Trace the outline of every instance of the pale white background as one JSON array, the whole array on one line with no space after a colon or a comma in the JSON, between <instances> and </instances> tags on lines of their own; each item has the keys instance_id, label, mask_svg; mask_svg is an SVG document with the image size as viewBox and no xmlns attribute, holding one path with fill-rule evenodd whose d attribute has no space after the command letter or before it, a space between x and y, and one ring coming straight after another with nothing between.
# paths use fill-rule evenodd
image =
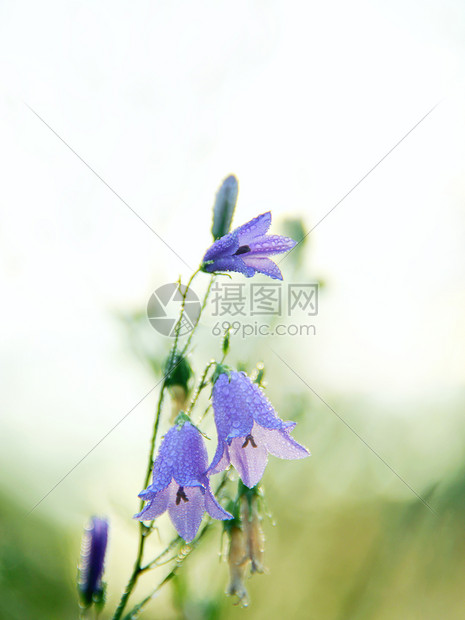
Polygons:
<instances>
[{"instance_id":1,"label":"pale white background","mask_svg":"<svg viewBox=\"0 0 465 620\"><path fill-rule=\"evenodd\" d=\"M302 216L309 230L438 102L430 116L310 235L309 270L326 281L315 338L299 344L293 339L279 341L279 351L325 399L361 399L371 413L370 441L377 443L376 416L417 417L424 458L442 462L444 454L459 450L450 412L464 388L465 162L464 84L465 66L465 11L460 1L406 2L65 2L1 2L0 9L1 319L1 463L5 485L15 490L27 511L153 386L153 379L128 352L128 343L114 313L143 307L154 288L181 275L185 281L190 271L26 106L30 106L195 269L210 241L211 207L218 184L228 173L236 173L241 185L235 225L271 208L277 221L287 215ZM54 514L79 528L86 514L111 512L115 528L122 527L135 506L155 396L154 392L36 509L44 515ZM298 380L275 360L268 377L271 389L279 393L280 380L299 385ZM389 454L392 464L401 466L412 447L403 445Z\"/></svg>"}]
</instances>

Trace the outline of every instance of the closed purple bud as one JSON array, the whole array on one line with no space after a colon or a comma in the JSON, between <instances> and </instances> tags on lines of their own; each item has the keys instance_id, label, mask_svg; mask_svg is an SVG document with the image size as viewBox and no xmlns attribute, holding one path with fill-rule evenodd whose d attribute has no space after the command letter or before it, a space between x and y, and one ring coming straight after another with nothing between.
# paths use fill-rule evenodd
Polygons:
<instances>
[{"instance_id":1,"label":"closed purple bud","mask_svg":"<svg viewBox=\"0 0 465 620\"><path fill-rule=\"evenodd\" d=\"M213 210L213 217L212 234L215 240L219 239L229 232L238 196L238 183L237 179L234 175L230 175L224 180L217 193Z\"/></svg>"},{"instance_id":2,"label":"closed purple bud","mask_svg":"<svg viewBox=\"0 0 465 620\"><path fill-rule=\"evenodd\" d=\"M78 589L83 607L87 607L94 603L103 603L103 597L104 591L102 580L105 556L108 539L108 520L97 517L92 517L88 526L85 528L81 548L81 555L79 569L79 574Z\"/></svg>"}]
</instances>

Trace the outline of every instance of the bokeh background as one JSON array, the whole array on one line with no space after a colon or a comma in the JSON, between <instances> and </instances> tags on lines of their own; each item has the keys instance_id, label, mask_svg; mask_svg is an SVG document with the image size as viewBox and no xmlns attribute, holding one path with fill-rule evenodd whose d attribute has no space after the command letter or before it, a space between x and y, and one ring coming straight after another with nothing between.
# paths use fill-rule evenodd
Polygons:
<instances>
[{"instance_id":1,"label":"bokeh background","mask_svg":"<svg viewBox=\"0 0 465 620\"><path fill-rule=\"evenodd\" d=\"M227 564L220 560L220 527L213 528L179 574L148 607L143 618L431 619L464 617L465 523L464 377L465 357L465 180L465 8L459 0L390 2L118 2L0 2L1 312L0 617L13 620L77 618L75 581L82 527L91 514L107 515L112 523L107 564L108 604L102 618L110 617L133 564L138 530L131 517L137 509L157 391L136 405L155 384L170 343L151 328L144 317L146 302L156 287L181 277L184 283L210 243L211 209L218 184L232 172L241 182L235 226L271 208L274 232L283 232L291 218L310 232L300 253L280 264L287 281L321 282L315 336L232 340L231 361L250 368L264 360L268 394L282 417L299 421L294 436L312 450L312 458L297 462L271 461L263 480L271 519L265 519L267 573L247 581L252 603L246 611L224 595L228 579ZM191 361L199 373L219 344L210 334L214 318L206 314ZM173 535L169 522L160 519L160 541L154 538L148 552L155 554ZM321 222L322 218L438 103L437 107ZM163 577L168 567L145 576L133 602ZM145 225L53 132L57 133L149 226ZM202 274L195 285L200 296L208 283ZM183 262L150 230L149 225L183 258Z\"/></svg>"}]
</instances>

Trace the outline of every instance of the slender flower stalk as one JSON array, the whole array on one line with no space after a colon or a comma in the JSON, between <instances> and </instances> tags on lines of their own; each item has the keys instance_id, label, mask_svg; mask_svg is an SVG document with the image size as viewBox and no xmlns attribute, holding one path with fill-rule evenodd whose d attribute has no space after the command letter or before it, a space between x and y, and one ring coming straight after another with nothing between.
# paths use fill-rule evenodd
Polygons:
<instances>
[{"instance_id":1,"label":"slender flower stalk","mask_svg":"<svg viewBox=\"0 0 465 620\"><path fill-rule=\"evenodd\" d=\"M192 275L189 280L186 286L183 294L179 318L174 328L175 335L175 339L172 350L174 355L176 354L180 333L180 327L181 327L185 309L185 305L188 292L193 281L201 269L199 267ZM200 317L199 315L196 326Z\"/></svg>"},{"instance_id":2,"label":"slender flower stalk","mask_svg":"<svg viewBox=\"0 0 465 620\"><path fill-rule=\"evenodd\" d=\"M188 408L187 413L192 412L201 393L204 388L207 387L208 383L206 379L209 369L216 363L213 359L207 365L205 368L199 383L192 400Z\"/></svg>"},{"instance_id":3,"label":"slender flower stalk","mask_svg":"<svg viewBox=\"0 0 465 620\"><path fill-rule=\"evenodd\" d=\"M203 312L206 306L207 301L210 294L213 283L215 279L213 275L210 279L200 310L193 327L187 339L181 354L185 355L188 350L193 337L196 330L198 326Z\"/></svg>"},{"instance_id":4,"label":"slender flower stalk","mask_svg":"<svg viewBox=\"0 0 465 620\"><path fill-rule=\"evenodd\" d=\"M132 573L126 586L112 620L120 620L131 594L135 587L139 577L144 571L142 563L145 545L146 541L152 530L152 527L140 522L137 554ZM160 422L166 386L165 381L166 373L162 380L150 443L148 461L144 479L143 488L147 488L152 472L155 449ZM213 277L211 277L197 320L179 357L180 361L184 357L190 344L193 335L199 323L201 315L206 306L207 301L213 281ZM177 325L181 324L185 306L185 301L189 289L193 281L199 270L195 271L189 280L183 295L183 300ZM171 351L170 356L174 356L177 350L179 338L179 329L177 329L173 346ZM141 498L141 511L145 501Z\"/></svg>"}]
</instances>

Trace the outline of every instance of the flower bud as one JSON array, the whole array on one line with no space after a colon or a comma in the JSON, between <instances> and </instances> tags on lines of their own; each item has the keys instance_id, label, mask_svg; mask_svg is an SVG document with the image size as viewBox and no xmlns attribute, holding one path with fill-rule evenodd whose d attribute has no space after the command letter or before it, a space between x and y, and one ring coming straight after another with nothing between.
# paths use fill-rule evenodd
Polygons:
<instances>
[{"instance_id":1,"label":"flower bud","mask_svg":"<svg viewBox=\"0 0 465 620\"><path fill-rule=\"evenodd\" d=\"M164 368L165 378L165 385L169 390L172 400L172 412L171 419L174 420L180 411L186 409L188 396L190 391L189 386L189 382L193 374L192 368L186 358L182 357L178 354L170 354Z\"/></svg>"},{"instance_id":2,"label":"flower bud","mask_svg":"<svg viewBox=\"0 0 465 620\"><path fill-rule=\"evenodd\" d=\"M224 180L217 193L213 210L213 216L212 235L215 240L221 238L229 232L238 196L238 181L234 175L230 175Z\"/></svg>"},{"instance_id":3,"label":"flower bud","mask_svg":"<svg viewBox=\"0 0 465 620\"><path fill-rule=\"evenodd\" d=\"M78 588L82 606L87 608L93 603L100 607L103 607L104 601L104 585L102 582L105 556L108 539L108 520L96 517L92 517L89 524L84 531L81 548L81 554L80 563L78 571Z\"/></svg>"},{"instance_id":4,"label":"flower bud","mask_svg":"<svg viewBox=\"0 0 465 620\"><path fill-rule=\"evenodd\" d=\"M261 525L261 518L258 508L258 496L255 494L250 496L242 495L241 502L241 515L242 525L246 542L246 550L247 556L251 563L251 573L264 573L265 569L263 562L264 545L265 541L264 534Z\"/></svg>"},{"instance_id":5,"label":"flower bud","mask_svg":"<svg viewBox=\"0 0 465 620\"><path fill-rule=\"evenodd\" d=\"M244 584L247 568L249 561L247 554L247 547L244 533L239 526L233 525L229 530L230 542L228 556L228 561L230 573L230 582L227 589L227 595L236 595L238 599L236 604L240 603L245 607L249 604L248 594Z\"/></svg>"}]
</instances>

